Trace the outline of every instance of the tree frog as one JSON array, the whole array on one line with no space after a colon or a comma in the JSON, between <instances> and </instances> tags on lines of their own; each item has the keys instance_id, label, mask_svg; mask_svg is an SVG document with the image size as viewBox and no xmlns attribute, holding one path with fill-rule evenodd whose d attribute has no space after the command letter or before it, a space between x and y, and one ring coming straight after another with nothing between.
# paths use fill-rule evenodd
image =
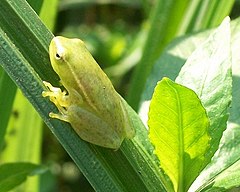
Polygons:
<instances>
[{"instance_id":1,"label":"tree frog","mask_svg":"<svg viewBox=\"0 0 240 192\"><path fill-rule=\"evenodd\" d=\"M49 97L50 101L54 103L59 110L59 114L51 113L49 114L51 118L54 118L69 122L78 135L85 141L107 148L118 149L125 138L133 138L135 134L135 130L131 124L129 119L124 101L121 97L115 90L111 82L99 66L87 49L83 41L79 39L70 39L59 36L52 38L49 48L49 52L51 64L54 70L60 76L60 83L64 86L66 90L62 91L59 87L53 87L49 82L43 82L48 90L42 92L43 97Z\"/></svg>"}]
</instances>

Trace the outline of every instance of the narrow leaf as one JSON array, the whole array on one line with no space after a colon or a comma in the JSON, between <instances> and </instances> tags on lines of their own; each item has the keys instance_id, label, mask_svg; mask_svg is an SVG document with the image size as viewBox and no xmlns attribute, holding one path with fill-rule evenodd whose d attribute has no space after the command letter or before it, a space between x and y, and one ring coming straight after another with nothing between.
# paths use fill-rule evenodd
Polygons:
<instances>
[{"instance_id":1,"label":"narrow leaf","mask_svg":"<svg viewBox=\"0 0 240 192\"><path fill-rule=\"evenodd\" d=\"M197 96L192 90L173 82L169 78L164 78L156 86L150 106L148 123L150 131L149 136L151 141L155 146L155 152L160 161L160 165L173 182L175 191L186 191L197 176L202 168L206 151L208 149L210 137L208 135L209 121L205 110Z\"/></svg>"},{"instance_id":2,"label":"narrow leaf","mask_svg":"<svg viewBox=\"0 0 240 192\"><path fill-rule=\"evenodd\" d=\"M32 5L31 6L38 15L40 11L43 3L43 0L28 0L26 1L30 4L28 5Z\"/></svg>"},{"instance_id":3,"label":"narrow leaf","mask_svg":"<svg viewBox=\"0 0 240 192\"><path fill-rule=\"evenodd\" d=\"M138 109L140 99L140 95L143 91L146 84L146 80L149 75L151 70L157 59L162 52L165 47L174 37L192 32L214 27L220 23L222 19L230 13L234 0L225 1L223 0L217 0L213 1L209 0L204 1L200 0L191 1L187 0L182 1L176 0L177 1L170 0L166 1L160 0L156 1L156 5L153 9L155 14L153 14L150 23L151 28L150 28L147 40L144 46L143 55L141 60L134 72L132 80L130 87L130 91L128 97L130 104L135 108L133 109Z\"/></svg>"},{"instance_id":4,"label":"narrow leaf","mask_svg":"<svg viewBox=\"0 0 240 192\"><path fill-rule=\"evenodd\" d=\"M137 111L139 107L139 103L141 95L146 83L147 77L148 77L155 62L159 55L167 44L177 35L177 31L188 5L190 1L189 0L181 1L175 1L171 0L167 1L161 1L156 1L155 5L152 9L152 13L150 19L150 27L144 47L141 59L134 72L130 86L128 96L128 100L132 107ZM171 23L171 25L168 24Z\"/></svg>"},{"instance_id":5,"label":"narrow leaf","mask_svg":"<svg viewBox=\"0 0 240 192\"><path fill-rule=\"evenodd\" d=\"M10 78L2 68L1 66L0 69L0 147L2 147L4 137L7 126L11 111L14 98L16 91L16 87L12 80Z\"/></svg>"},{"instance_id":6,"label":"narrow leaf","mask_svg":"<svg viewBox=\"0 0 240 192\"><path fill-rule=\"evenodd\" d=\"M0 186L1 192L5 192L10 190L24 182L27 178L27 176L31 176L37 174L43 173L43 172L47 170L44 167L30 163L8 163L0 166Z\"/></svg>"},{"instance_id":7,"label":"narrow leaf","mask_svg":"<svg viewBox=\"0 0 240 192\"><path fill-rule=\"evenodd\" d=\"M95 190L100 191L165 191L159 175L161 175L159 169L155 166L153 157L148 153L152 151L147 135L147 131L136 113L127 105L128 112L133 125L136 129L136 136L131 140L125 140L119 150L115 151L89 144L80 139L69 124L63 122L58 120L50 119L48 115L50 111L56 111L56 109L50 101L42 97L43 86L42 80L48 81L54 84L57 82L57 77L50 66L48 52L49 43L53 36L49 31L42 23L33 11L24 0L13 1L9 0L1 0L0 7L0 63L8 74L22 91L42 117L51 130L75 162L81 171L87 178Z\"/></svg>"},{"instance_id":8,"label":"narrow leaf","mask_svg":"<svg viewBox=\"0 0 240 192\"><path fill-rule=\"evenodd\" d=\"M38 164L40 163L40 159L42 143L42 121L38 114L32 106L19 90L18 90L14 101L13 110L11 117L8 123L7 131L4 138L4 142L5 146L1 152L0 162L29 162L33 163ZM22 191L26 191L26 189L31 189L34 191L38 191L39 185L39 177L33 177L19 187L18 190Z\"/></svg>"}]
</instances>

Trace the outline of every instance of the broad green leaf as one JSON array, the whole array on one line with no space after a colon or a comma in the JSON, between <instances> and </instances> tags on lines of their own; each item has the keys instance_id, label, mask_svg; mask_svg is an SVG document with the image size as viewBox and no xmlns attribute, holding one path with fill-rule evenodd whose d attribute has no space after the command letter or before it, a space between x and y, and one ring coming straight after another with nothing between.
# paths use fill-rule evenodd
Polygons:
<instances>
[{"instance_id":1,"label":"broad green leaf","mask_svg":"<svg viewBox=\"0 0 240 192\"><path fill-rule=\"evenodd\" d=\"M197 96L193 91L181 85L175 83L167 78L163 78L163 80L158 83L155 89L150 105L148 125L150 130L149 135L151 141L155 147L155 152L160 161L160 166L170 178L173 183L175 191L180 191L178 192L186 191L197 176L201 170L205 159L205 154L209 146L209 142L210 138L208 134L209 121L205 110Z\"/></svg>"},{"instance_id":2,"label":"broad green leaf","mask_svg":"<svg viewBox=\"0 0 240 192\"><path fill-rule=\"evenodd\" d=\"M151 77L150 84L144 98L149 97L149 91L151 94L151 88L155 83L157 78L161 78L162 75L170 75L173 80L187 56L185 55L190 55L186 63L182 69L176 81L194 90L198 95L207 111L211 123L210 132L211 140L210 149L207 155L205 165L209 162L211 158L218 148L219 142L222 136L223 131L226 129L226 124L228 116L227 109L230 103L231 99L232 84L231 69L230 35L229 19L226 19L220 27L212 33L208 39L202 43L198 43L203 40L204 34L200 34L194 39L193 37L186 41L187 39L179 40L180 46L168 51L163 58L166 59L169 66L163 65L164 60L163 60L154 67L155 71ZM197 48L191 55L191 52L196 46ZM188 47L185 51L183 48ZM205 36L209 34L208 31Z\"/></svg>"},{"instance_id":3,"label":"broad green leaf","mask_svg":"<svg viewBox=\"0 0 240 192\"><path fill-rule=\"evenodd\" d=\"M213 188L224 188L225 190L230 189L234 187L239 187L240 185L240 161L237 161L237 162L224 171L218 176L216 177L214 181Z\"/></svg>"},{"instance_id":4,"label":"broad green leaf","mask_svg":"<svg viewBox=\"0 0 240 192\"><path fill-rule=\"evenodd\" d=\"M212 33L217 29L212 29L195 34L191 35L184 36L177 38L169 44L156 62L149 77L148 78L146 86L141 98L141 104L146 101L150 100L152 96L154 88L159 80L166 76L173 80L175 80L179 73L182 67L188 58L195 50L197 48L201 45L207 40L211 33ZM240 18L231 21L231 36L232 34L231 43L231 48L233 53L236 52L232 59L234 60L236 57L238 52L237 48L238 42L237 36L239 31L234 29L239 25Z\"/></svg>"},{"instance_id":5,"label":"broad green leaf","mask_svg":"<svg viewBox=\"0 0 240 192\"><path fill-rule=\"evenodd\" d=\"M30 163L5 163L7 164L0 165L0 186L1 192L6 192L10 190L24 182L27 178L29 176L42 173L46 171L46 168L41 166Z\"/></svg>"},{"instance_id":6,"label":"broad green leaf","mask_svg":"<svg viewBox=\"0 0 240 192\"><path fill-rule=\"evenodd\" d=\"M230 19L227 17L222 23L220 27L216 31L210 35L209 39L196 49L192 55L188 59L184 66L182 68L175 82L177 82L186 86L190 88L196 92L198 96L201 100L208 114L210 121L210 135L212 139L210 145L210 149L207 155L206 160L207 164L218 148L219 143L222 136L223 131L226 129L228 116L228 107L230 104L232 97L232 86L231 63L230 35Z\"/></svg>"},{"instance_id":7,"label":"broad green leaf","mask_svg":"<svg viewBox=\"0 0 240 192\"><path fill-rule=\"evenodd\" d=\"M232 59L233 87L232 97L233 97L231 108L229 110L230 114L228 123L227 124L227 128L224 132L222 138L220 142L220 146L218 150L213 157L211 162L203 171L197 180L196 180L191 188L191 191L199 191L209 186L214 184L216 176L218 178L227 177L225 173L230 173L229 169L233 166L240 160L240 120L239 116L240 112L240 104L239 100L240 96L240 64L239 66L240 61L240 57L239 53L240 47L240 17L231 23L231 32L232 36L231 41ZM238 179L240 172L235 169L235 175Z\"/></svg>"}]
</instances>

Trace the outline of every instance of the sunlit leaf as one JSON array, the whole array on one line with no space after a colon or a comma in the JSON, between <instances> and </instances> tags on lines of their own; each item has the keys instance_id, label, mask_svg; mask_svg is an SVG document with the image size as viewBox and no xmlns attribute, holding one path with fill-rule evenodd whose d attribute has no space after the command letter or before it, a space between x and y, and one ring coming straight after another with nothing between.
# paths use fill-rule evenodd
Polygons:
<instances>
[{"instance_id":1,"label":"sunlit leaf","mask_svg":"<svg viewBox=\"0 0 240 192\"><path fill-rule=\"evenodd\" d=\"M208 114L210 121L210 134L211 138L210 149L207 155L206 162L207 164L211 158L218 148L219 143L222 136L223 131L226 129L228 116L228 107L230 104L232 97L232 86L231 63L230 35L230 20L228 16L222 23L216 31L209 36L208 40L198 47L188 59L184 66L182 68L175 82L177 82L186 86L190 88L196 92L198 96L201 100Z\"/></svg>"},{"instance_id":2,"label":"sunlit leaf","mask_svg":"<svg viewBox=\"0 0 240 192\"><path fill-rule=\"evenodd\" d=\"M151 141L155 147L155 152L159 159L161 167L171 179L173 183L175 191L186 191L190 185L198 175L203 165L205 153L209 146L209 142L210 138L208 134L209 121L206 112L196 94L191 90L173 82L170 79L164 78L156 87L151 101L149 113L149 119L148 123L150 130L149 136Z\"/></svg>"}]
</instances>

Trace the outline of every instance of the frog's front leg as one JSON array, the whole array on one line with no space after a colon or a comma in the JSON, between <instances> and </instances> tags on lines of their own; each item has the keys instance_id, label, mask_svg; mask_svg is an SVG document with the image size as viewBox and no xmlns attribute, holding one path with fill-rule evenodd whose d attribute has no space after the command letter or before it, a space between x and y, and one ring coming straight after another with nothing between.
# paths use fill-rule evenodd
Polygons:
<instances>
[{"instance_id":1,"label":"frog's front leg","mask_svg":"<svg viewBox=\"0 0 240 192\"><path fill-rule=\"evenodd\" d=\"M43 81L44 84L48 90L49 91L43 91L42 94L43 97L49 97L50 101L53 102L58 109L60 113L61 114L55 114L57 113L50 112L49 116L52 118L56 118L64 121L69 122L68 114L67 110L69 106L70 106L73 99L71 98L73 95L69 96L65 90L63 91L59 88L58 87L54 87L49 83L45 81ZM80 104L82 101L82 99L80 95L74 95L76 101L77 99Z\"/></svg>"}]
</instances>

